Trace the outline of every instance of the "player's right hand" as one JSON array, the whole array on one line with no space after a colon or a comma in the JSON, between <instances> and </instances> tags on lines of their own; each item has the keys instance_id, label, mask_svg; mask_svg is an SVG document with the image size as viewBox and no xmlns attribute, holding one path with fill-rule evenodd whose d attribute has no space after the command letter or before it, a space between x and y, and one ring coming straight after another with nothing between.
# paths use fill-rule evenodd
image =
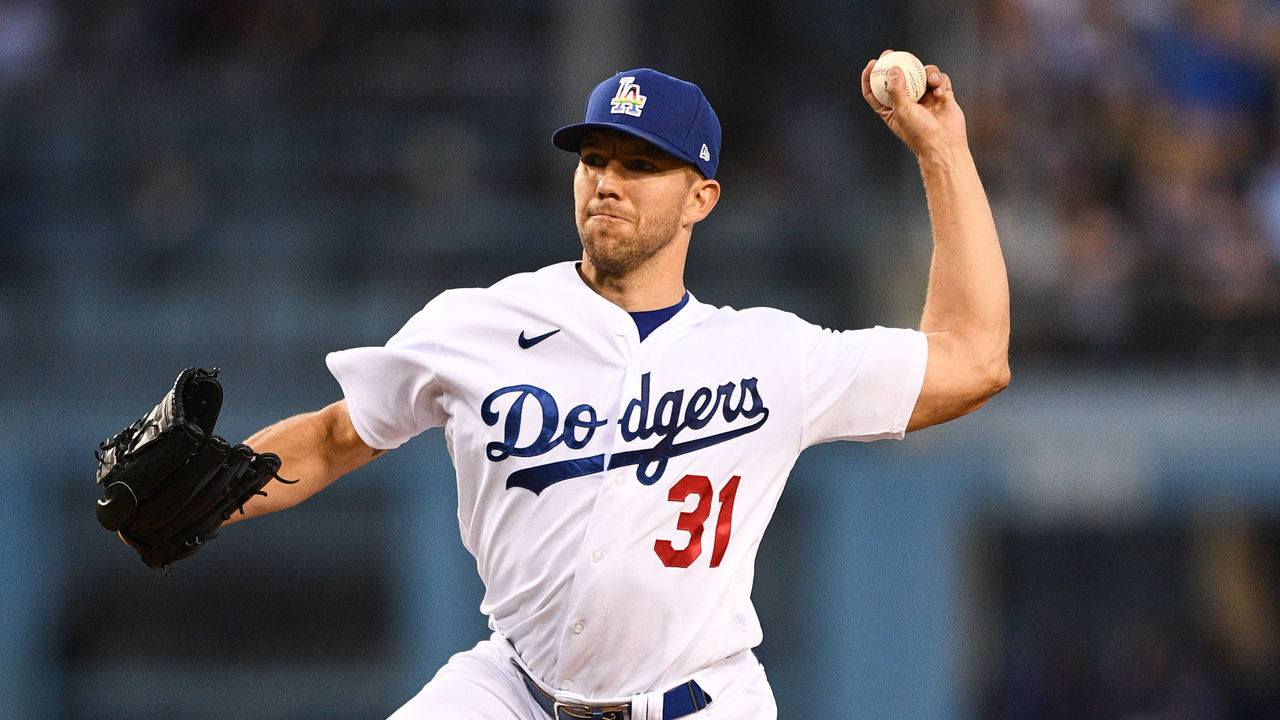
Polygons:
<instances>
[{"instance_id":1,"label":"player's right hand","mask_svg":"<svg viewBox=\"0 0 1280 720\"><path fill-rule=\"evenodd\" d=\"M933 152L948 152L957 148L967 148L966 126L963 113L955 99L950 77L933 64L925 65L927 89L918 102L912 101L906 87L906 81L899 70L891 70L888 77L888 91L892 105L886 106L878 101L871 90L870 75L876 61L872 58L863 69L861 79L863 97L891 129L917 156L922 158ZM892 51L886 49L882 55Z\"/></svg>"}]
</instances>

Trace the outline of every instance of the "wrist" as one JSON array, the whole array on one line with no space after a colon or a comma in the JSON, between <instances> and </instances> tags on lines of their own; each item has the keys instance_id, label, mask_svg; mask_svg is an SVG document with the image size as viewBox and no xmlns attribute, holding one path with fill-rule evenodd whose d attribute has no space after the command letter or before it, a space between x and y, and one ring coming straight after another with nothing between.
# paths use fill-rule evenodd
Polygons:
<instances>
[{"instance_id":1,"label":"wrist","mask_svg":"<svg viewBox=\"0 0 1280 720\"><path fill-rule=\"evenodd\" d=\"M946 143L937 143L926 147L916 153L917 160L923 173L936 172L949 172L973 166L974 161L966 144L955 145Z\"/></svg>"}]
</instances>

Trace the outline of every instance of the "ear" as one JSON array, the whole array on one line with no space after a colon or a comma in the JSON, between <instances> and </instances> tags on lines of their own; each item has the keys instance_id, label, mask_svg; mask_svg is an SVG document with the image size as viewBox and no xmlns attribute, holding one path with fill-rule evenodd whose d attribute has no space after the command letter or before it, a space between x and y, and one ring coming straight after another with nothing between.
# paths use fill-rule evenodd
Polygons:
<instances>
[{"instance_id":1,"label":"ear","mask_svg":"<svg viewBox=\"0 0 1280 720\"><path fill-rule=\"evenodd\" d=\"M704 219L714 208L720 196L720 185L715 179L706 179L699 176L691 186L687 198L683 219L686 225L692 225Z\"/></svg>"}]
</instances>

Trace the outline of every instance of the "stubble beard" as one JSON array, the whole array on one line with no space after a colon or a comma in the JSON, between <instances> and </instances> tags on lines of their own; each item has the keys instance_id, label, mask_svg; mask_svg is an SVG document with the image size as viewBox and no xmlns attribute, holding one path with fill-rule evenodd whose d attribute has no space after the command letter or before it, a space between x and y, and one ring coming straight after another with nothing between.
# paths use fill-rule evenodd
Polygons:
<instances>
[{"instance_id":1,"label":"stubble beard","mask_svg":"<svg viewBox=\"0 0 1280 720\"><path fill-rule=\"evenodd\" d=\"M618 277L630 274L647 263L674 240L680 225L680 212L674 208L670 212L649 222L619 227L608 224L602 228L598 223L589 228L585 218L579 217L577 222L580 238L586 257L596 269L607 275Z\"/></svg>"}]
</instances>

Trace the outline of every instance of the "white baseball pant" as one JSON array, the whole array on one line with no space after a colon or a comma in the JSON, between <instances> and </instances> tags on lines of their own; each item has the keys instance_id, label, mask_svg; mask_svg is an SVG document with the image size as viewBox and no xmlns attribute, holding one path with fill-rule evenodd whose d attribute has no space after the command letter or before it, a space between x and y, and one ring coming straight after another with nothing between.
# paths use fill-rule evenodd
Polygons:
<instances>
[{"instance_id":1,"label":"white baseball pant","mask_svg":"<svg viewBox=\"0 0 1280 720\"><path fill-rule=\"evenodd\" d=\"M546 714L534 700L512 661L517 656L509 643L496 633L489 639L478 643L473 649L454 655L417 694L388 719L396 720L548 720ZM686 716L689 720L777 720L776 703L762 667L751 652L745 651L697 674L694 678L713 700L705 709ZM632 708L631 720L662 720L662 691L627 698ZM616 704L617 699L592 702L599 704Z\"/></svg>"}]
</instances>

